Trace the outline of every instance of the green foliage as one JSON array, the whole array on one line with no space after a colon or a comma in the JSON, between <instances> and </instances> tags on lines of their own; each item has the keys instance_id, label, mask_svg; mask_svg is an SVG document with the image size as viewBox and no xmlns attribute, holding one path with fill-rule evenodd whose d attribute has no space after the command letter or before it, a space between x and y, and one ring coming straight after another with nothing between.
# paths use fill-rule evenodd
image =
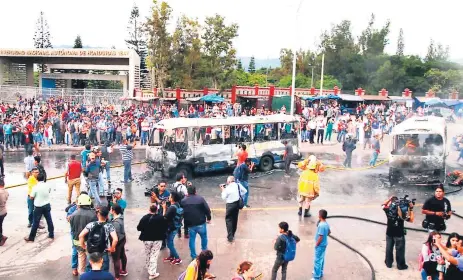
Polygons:
<instances>
[{"instance_id":1,"label":"green foliage","mask_svg":"<svg viewBox=\"0 0 463 280\"><path fill-rule=\"evenodd\" d=\"M248 72L252 74L253 73L255 73L256 69L255 69L256 67L255 62L255 58L253 55L250 60L248 68Z\"/></svg>"},{"instance_id":2,"label":"green foliage","mask_svg":"<svg viewBox=\"0 0 463 280\"><path fill-rule=\"evenodd\" d=\"M77 36L74 42L74 47L72 48L83 48L81 37L82 36L78 35Z\"/></svg>"}]
</instances>

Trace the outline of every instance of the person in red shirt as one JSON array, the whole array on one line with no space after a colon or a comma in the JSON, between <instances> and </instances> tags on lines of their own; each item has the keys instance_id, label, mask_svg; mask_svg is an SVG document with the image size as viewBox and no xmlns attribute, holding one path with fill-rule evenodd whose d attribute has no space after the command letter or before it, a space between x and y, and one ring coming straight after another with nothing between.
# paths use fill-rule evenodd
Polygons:
<instances>
[{"instance_id":1,"label":"person in red shirt","mask_svg":"<svg viewBox=\"0 0 463 280\"><path fill-rule=\"evenodd\" d=\"M237 153L236 154L237 158L238 158L237 162L237 166L238 166L245 162L245 161L248 157L248 154L246 150L246 145L244 144L240 144L238 148L239 148Z\"/></svg>"},{"instance_id":2,"label":"person in red shirt","mask_svg":"<svg viewBox=\"0 0 463 280\"><path fill-rule=\"evenodd\" d=\"M68 204L71 204L71 200L73 188L75 187L76 191L76 197L80 194L81 178L82 169L81 164L80 162L76 160L76 155L71 155L70 160L67 166L67 170L65 176L65 181L68 185Z\"/></svg>"}]
</instances>

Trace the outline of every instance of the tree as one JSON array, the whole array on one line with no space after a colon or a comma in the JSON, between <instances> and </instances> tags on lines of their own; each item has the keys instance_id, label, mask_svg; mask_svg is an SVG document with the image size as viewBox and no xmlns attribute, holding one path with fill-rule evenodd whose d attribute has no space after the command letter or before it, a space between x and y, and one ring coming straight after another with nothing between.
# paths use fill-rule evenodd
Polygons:
<instances>
[{"instance_id":1,"label":"tree","mask_svg":"<svg viewBox=\"0 0 463 280\"><path fill-rule=\"evenodd\" d=\"M222 84L224 84L235 66L236 62L236 51L233 46L233 39L237 37L238 33L238 25L233 23L233 24L227 26L224 21L224 17L216 14L215 16L206 18L204 28L204 32L202 38L204 42L203 48L204 52L204 57L208 67L207 75L210 77L212 87L217 88Z\"/></svg>"},{"instance_id":2,"label":"tree","mask_svg":"<svg viewBox=\"0 0 463 280\"><path fill-rule=\"evenodd\" d=\"M171 74L171 82L173 86L176 86L188 88L193 88L199 86L198 80L201 75L201 50L202 44L200 36L200 26L197 20L191 19L183 15L178 21L175 31L172 37L172 57L169 70Z\"/></svg>"},{"instance_id":3,"label":"tree","mask_svg":"<svg viewBox=\"0 0 463 280\"><path fill-rule=\"evenodd\" d=\"M396 55L401 56L405 55L404 54L404 43L403 30L404 29L400 28L399 35L397 43L397 46Z\"/></svg>"},{"instance_id":4,"label":"tree","mask_svg":"<svg viewBox=\"0 0 463 280\"><path fill-rule=\"evenodd\" d=\"M366 55L378 55L383 54L385 46L389 43L387 37L389 34L390 20L386 21L385 25L379 30L374 28L373 26L375 22L375 16L376 15L372 14L367 28L363 32L359 39L359 43L363 54Z\"/></svg>"},{"instance_id":5,"label":"tree","mask_svg":"<svg viewBox=\"0 0 463 280\"><path fill-rule=\"evenodd\" d=\"M149 73L146 65L146 61L148 54L146 38L146 33L144 29L144 26L140 18L140 14L138 6L134 2L134 5L131 12L127 29L128 33L128 37L125 41L128 48L133 50L139 55L140 59L140 87L143 89L147 89L151 88L151 83Z\"/></svg>"},{"instance_id":6,"label":"tree","mask_svg":"<svg viewBox=\"0 0 463 280\"><path fill-rule=\"evenodd\" d=\"M238 70L242 71L243 69L242 63L241 59L239 59L237 64L237 68L236 66L237 70Z\"/></svg>"},{"instance_id":7,"label":"tree","mask_svg":"<svg viewBox=\"0 0 463 280\"><path fill-rule=\"evenodd\" d=\"M283 75L288 75L292 73L293 55L293 54L292 50L284 48L280 50L280 60L281 68Z\"/></svg>"},{"instance_id":8,"label":"tree","mask_svg":"<svg viewBox=\"0 0 463 280\"><path fill-rule=\"evenodd\" d=\"M166 81L169 77L168 68L169 59L171 52L170 48L172 39L167 30L168 23L171 17L172 9L165 1L158 4L157 0L153 0L152 14L150 18L148 18L146 25L149 36L148 43L149 55L147 61L152 77L152 81L155 81L155 86L159 88L162 94Z\"/></svg>"},{"instance_id":9,"label":"tree","mask_svg":"<svg viewBox=\"0 0 463 280\"><path fill-rule=\"evenodd\" d=\"M256 69L255 61L255 57L253 55L250 60L248 68L248 72L252 74L255 73Z\"/></svg>"},{"instance_id":10,"label":"tree","mask_svg":"<svg viewBox=\"0 0 463 280\"><path fill-rule=\"evenodd\" d=\"M72 88L80 89L89 88L101 88L97 85L99 81L94 80L88 81L78 79L76 80L71 80ZM80 35L77 35L76 39L74 41L74 47L72 47L76 49L80 48L83 48L83 45L82 40ZM95 74L99 74L94 71L78 70L70 70L70 73L81 74L89 74L87 73ZM104 75L104 70L103 73Z\"/></svg>"},{"instance_id":11,"label":"tree","mask_svg":"<svg viewBox=\"0 0 463 280\"><path fill-rule=\"evenodd\" d=\"M44 49L49 48L53 48L53 47L51 43L51 37L49 29L48 23L44 15L43 11L41 11L38 19L36 23L35 31L33 41L34 39L34 44L35 48ZM39 67L39 72L44 73L47 71L45 64L39 64L38 69Z\"/></svg>"},{"instance_id":12,"label":"tree","mask_svg":"<svg viewBox=\"0 0 463 280\"><path fill-rule=\"evenodd\" d=\"M81 37L82 36L78 35L77 36L74 42L74 47L72 48L83 48Z\"/></svg>"},{"instance_id":13,"label":"tree","mask_svg":"<svg viewBox=\"0 0 463 280\"><path fill-rule=\"evenodd\" d=\"M432 38L430 41L425 59L426 61L430 61L434 60L436 56L435 52L435 48L434 41Z\"/></svg>"}]
</instances>

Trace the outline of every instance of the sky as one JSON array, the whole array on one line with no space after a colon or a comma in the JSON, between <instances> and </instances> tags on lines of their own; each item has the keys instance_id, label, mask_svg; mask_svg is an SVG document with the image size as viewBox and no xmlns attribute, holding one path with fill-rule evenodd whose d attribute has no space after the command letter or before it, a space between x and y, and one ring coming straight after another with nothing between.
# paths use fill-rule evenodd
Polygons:
<instances>
[{"instance_id":1,"label":"sky","mask_svg":"<svg viewBox=\"0 0 463 280\"><path fill-rule=\"evenodd\" d=\"M386 1L350 0L311 1L307 0L167 0L173 11L173 17L169 29L174 30L177 18L183 14L203 22L205 17L217 14L223 15L228 23L233 22L239 24L239 36L234 42L239 57L254 56L261 59L278 58L280 49L296 47L306 49L315 49L319 42L320 35L324 30L331 29L331 25L345 19L352 21L353 33L357 37L366 26L373 12L376 16L376 25L379 29L387 19L391 19L391 30L386 52L395 54L399 29L403 27L405 42L405 53L425 56L431 37L434 41L450 46L450 56L454 59L463 59L463 37L456 36L461 17L458 1L450 0L431 1L427 0L390 0ZM87 46L126 49L125 40L127 33L127 25L134 0L1 0L0 5L0 48L33 48L33 37L36 22L41 10L49 23L53 46L72 45L78 33L82 38L83 44ZM153 0L135 0L140 9L141 14L145 17L149 15ZM297 14L300 1L301 5Z\"/></svg>"}]
</instances>

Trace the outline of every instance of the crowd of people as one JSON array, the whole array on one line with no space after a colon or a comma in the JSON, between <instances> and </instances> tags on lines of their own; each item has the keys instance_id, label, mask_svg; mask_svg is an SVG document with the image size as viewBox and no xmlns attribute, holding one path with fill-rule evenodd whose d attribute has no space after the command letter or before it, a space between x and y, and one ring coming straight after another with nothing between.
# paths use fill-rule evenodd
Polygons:
<instances>
[{"instance_id":1,"label":"crowd of people","mask_svg":"<svg viewBox=\"0 0 463 280\"><path fill-rule=\"evenodd\" d=\"M81 279L119 279L128 274L126 248L127 236L124 225L124 211L127 207L122 187L110 192L111 181L109 156L113 151L114 144L118 145L124 167L123 183L132 182L131 166L136 137L140 139L140 144L146 146L153 124L163 118L180 117L223 117L228 116L285 113L284 107L277 113L264 108L244 110L237 104L222 103L211 106L192 105L186 110L167 105L144 107L134 105L120 110L114 106L93 107L90 111L84 105L72 106L60 99L52 99L40 106L35 100L20 99L16 105L0 105L2 123L0 131L6 149L24 147L25 153L25 175L28 181L28 224L31 233L23 239L27 242L34 242L38 229L42 229L41 218L45 218L48 230L48 238L54 239L54 227L51 214L51 187L47 182L47 174L41 163L40 147L61 144L85 146L78 161L74 154L68 163L65 178L68 188L66 216L69 222L72 244L71 270L74 276L80 275ZM168 249L170 254L162 262L178 265L184 262L175 247L175 237L189 238L190 262L179 278L183 280L214 279L211 269L214 255L208 246L207 224L211 222L212 216L207 201L196 193L196 188L183 173L178 173L174 184L170 185L163 181L153 188L146 214L139 221L137 229L145 250L145 264L149 279L159 278L158 261L161 250ZM341 114L338 103L305 108L301 117L303 141L323 144L324 140L331 141L331 133L337 126L338 137L348 158L356 147L353 139L374 150L370 165L375 165L381 136L414 112L404 106L364 105L357 107L355 114ZM452 212L450 203L444 196L444 189L442 185L436 189L435 196L424 203L422 212L426 215L427 227L431 232L423 247L421 276L426 280L460 279L463 268L463 237L453 232L446 246L441 243L441 233ZM221 187L221 197L226 204L225 221L228 242L233 243L236 235L240 210L248 207L249 187L248 178L255 165L247 158L246 147L241 144L237 165L233 173ZM324 172L324 166L316 157L312 156L298 165L302 172L298 184L299 216L310 217L311 204L320 194L319 173ZM295 259L297 244L300 240L289 228L288 222L278 223L279 234L274 243L276 255L270 278L275 280L281 267L281 280L287 279L288 264ZM385 265L391 268L393 261L393 247L396 246L397 269L406 269L405 250L404 221L414 222L413 205L409 205L409 216L394 220L388 216ZM323 277L325 255L330 229L327 210L319 210L314 252L313 279L318 280ZM250 261L244 261L238 265L235 280L262 279L262 275ZM6 205L8 193L4 188L4 180L0 177L0 246L4 246L7 239L3 234L2 224L7 214ZM388 214L394 199L384 202L383 208ZM201 252L197 253L195 243L197 234L201 239ZM110 257L114 265L114 275L109 273ZM351 167L350 159L346 158L345 166ZM288 151L284 157L290 161L291 156Z\"/></svg>"}]
</instances>

